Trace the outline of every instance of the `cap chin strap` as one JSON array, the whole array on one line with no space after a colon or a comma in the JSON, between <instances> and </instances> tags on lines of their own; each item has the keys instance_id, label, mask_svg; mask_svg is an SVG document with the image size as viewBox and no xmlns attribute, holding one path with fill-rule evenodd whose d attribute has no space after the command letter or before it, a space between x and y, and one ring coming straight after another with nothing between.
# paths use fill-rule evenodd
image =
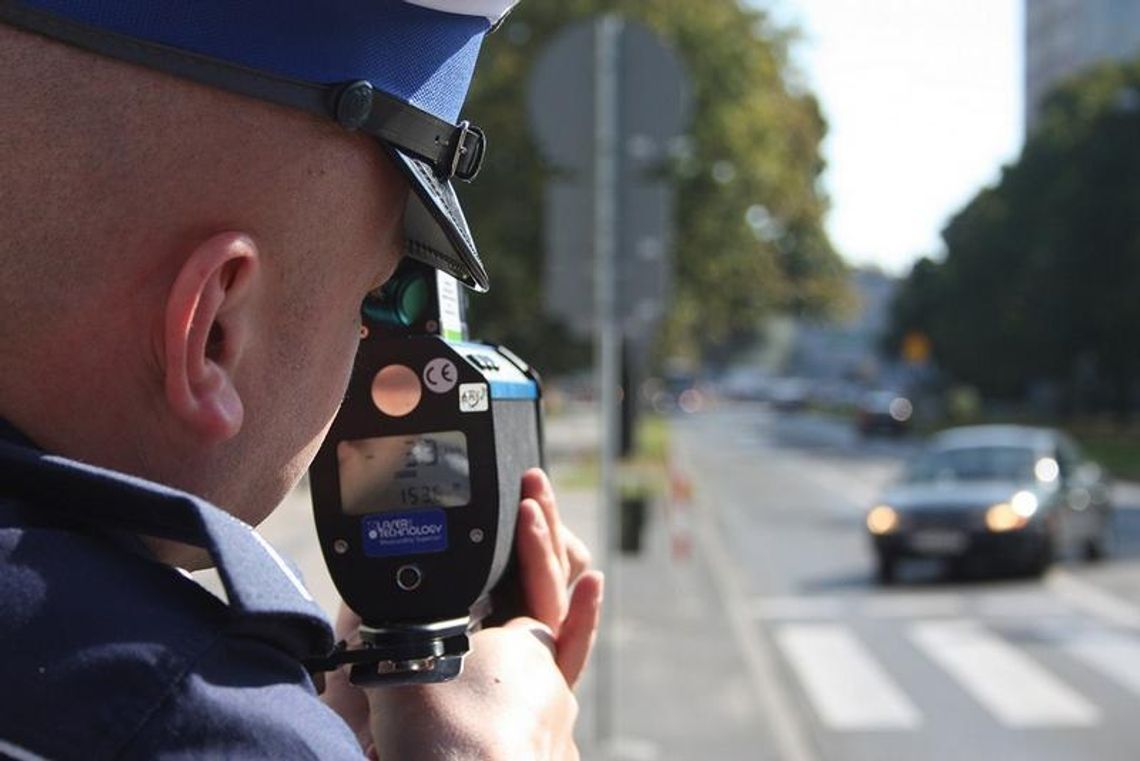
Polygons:
<instances>
[{"instance_id":1,"label":"cap chin strap","mask_svg":"<svg viewBox=\"0 0 1140 761\"><path fill-rule=\"evenodd\" d=\"M87 25L9 0L0 0L0 21L100 54L243 95L303 110L336 121L349 130L359 130L379 139L430 165L440 180L458 179L471 181L479 171L485 152L486 141L482 131L466 122L455 125L398 99L364 81L326 85L310 83L277 76L195 53Z\"/></svg>"}]
</instances>

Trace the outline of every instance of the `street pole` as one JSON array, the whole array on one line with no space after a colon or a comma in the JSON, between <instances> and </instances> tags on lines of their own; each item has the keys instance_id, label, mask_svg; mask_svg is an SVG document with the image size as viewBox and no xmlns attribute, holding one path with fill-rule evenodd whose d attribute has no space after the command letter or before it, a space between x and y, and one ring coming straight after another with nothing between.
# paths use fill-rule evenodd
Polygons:
<instances>
[{"instance_id":1,"label":"street pole","mask_svg":"<svg viewBox=\"0 0 1140 761\"><path fill-rule=\"evenodd\" d=\"M595 730L599 748L613 738L616 703L614 696L616 677L614 666L616 591L615 569L611 562L618 518L616 510L616 462L619 428L620 343L616 315L616 271L617 221L618 49L624 21L608 13L595 21L595 110L594 217L596 340L595 346L601 417L598 567L608 576L606 585L608 604L603 616L595 658L596 692Z\"/></svg>"}]
</instances>

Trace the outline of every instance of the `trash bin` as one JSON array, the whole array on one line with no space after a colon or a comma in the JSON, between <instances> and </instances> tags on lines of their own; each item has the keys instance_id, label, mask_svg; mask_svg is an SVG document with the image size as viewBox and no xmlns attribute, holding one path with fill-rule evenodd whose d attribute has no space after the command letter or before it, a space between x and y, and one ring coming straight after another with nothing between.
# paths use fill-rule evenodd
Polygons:
<instances>
[{"instance_id":1,"label":"trash bin","mask_svg":"<svg viewBox=\"0 0 1140 761\"><path fill-rule=\"evenodd\" d=\"M648 497L644 495L622 496L619 503L620 513L620 527L619 544L622 554L638 554L641 550L644 531L648 516Z\"/></svg>"}]
</instances>

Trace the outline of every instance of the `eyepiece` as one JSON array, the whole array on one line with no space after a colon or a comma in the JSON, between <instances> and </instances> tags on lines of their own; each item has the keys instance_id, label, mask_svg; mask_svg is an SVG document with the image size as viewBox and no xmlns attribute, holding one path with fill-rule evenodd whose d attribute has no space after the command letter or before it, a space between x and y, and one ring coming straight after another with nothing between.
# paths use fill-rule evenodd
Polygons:
<instances>
[{"instance_id":1,"label":"eyepiece","mask_svg":"<svg viewBox=\"0 0 1140 761\"><path fill-rule=\"evenodd\" d=\"M422 272L413 271L402 276L397 276L366 298L362 307L365 317L372 321L398 328L411 327L423 319L427 310L431 296L429 285Z\"/></svg>"}]
</instances>

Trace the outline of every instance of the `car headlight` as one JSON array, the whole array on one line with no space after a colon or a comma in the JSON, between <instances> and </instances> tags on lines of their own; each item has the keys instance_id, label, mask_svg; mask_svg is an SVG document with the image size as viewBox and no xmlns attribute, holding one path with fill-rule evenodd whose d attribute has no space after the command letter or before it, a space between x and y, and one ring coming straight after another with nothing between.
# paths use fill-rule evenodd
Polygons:
<instances>
[{"instance_id":1,"label":"car headlight","mask_svg":"<svg viewBox=\"0 0 1140 761\"><path fill-rule=\"evenodd\" d=\"M899 524L899 517L897 511L886 505L880 505L871 509L868 514L866 520L866 525L871 534L878 536L891 533L897 529Z\"/></svg>"},{"instance_id":2,"label":"car headlight","mask_svg":"<svg viewBox=\"0 0 1140 761\"><path fill-rule=\"evenodd\" d=\"M1039 506L1039 502L1035 494L1029 491L1022 490L1014 494L1010 501L1010 505L1016 514L1028 519L1036 513Z\"/></svg>"},{"instance_id":3,"label":"car headlight","mask_svg":"<svg viewBox=\"0 0 1140 761\"><path fill-rule=\"evenodd\" d=\"M1020 514L1010 502L1003 502L990 506L985 515L985 522L987 527L991 532L1000 533L1021 529L1028 523L1028 518Z\"/></svg>"},{"instance_id":4,"label":"car headlight","mask_svg":"<svg viewBox=\"0 0 1140 761\"><path fill-rule=\"evenodd\" d=\"M1040 459L1035 463L1034 470L1035 475L1038 480L1044 483L1052 483L1056 481L1060 472L1059 463L1054 459L1049 457L1045 457Z\"/></svg>"},{"instance_id":5,"label":"car headlight","mask_svg":"<svg viewBox=\"0 0 1140 761\"><path fill-rule=\"evenodd\" d=\"M913 405L906 397L896 397L889 403L888 412L891 418L897 422L904 423L911 419L913 412Z\"/></svg>"}]
</instances>

